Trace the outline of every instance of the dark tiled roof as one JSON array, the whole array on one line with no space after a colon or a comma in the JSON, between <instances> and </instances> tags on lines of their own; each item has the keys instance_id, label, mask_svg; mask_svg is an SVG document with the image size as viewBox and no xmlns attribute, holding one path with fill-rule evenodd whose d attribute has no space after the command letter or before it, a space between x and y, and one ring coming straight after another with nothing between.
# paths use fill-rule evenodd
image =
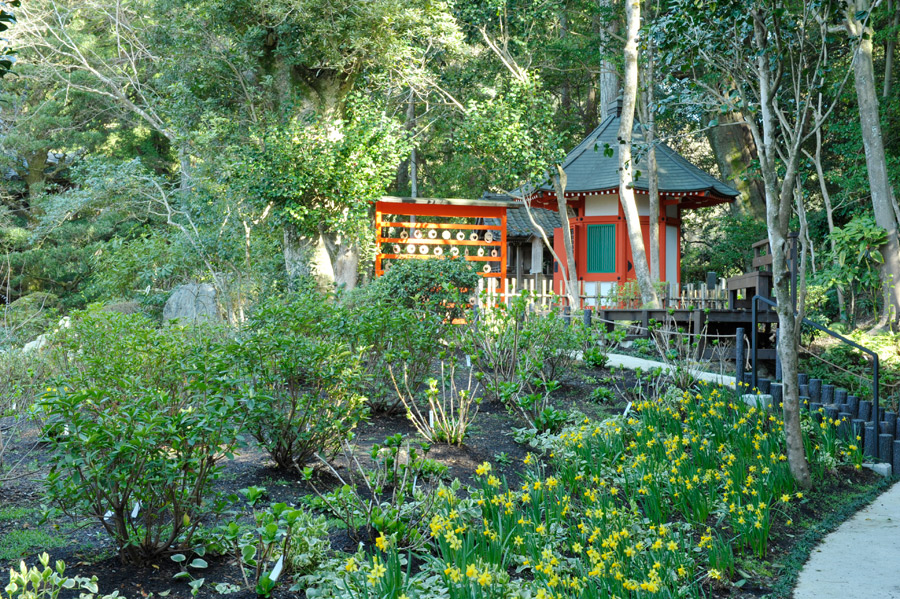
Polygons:
<instances>
[{"instance_id":1,"label":"dark tiled roof","mask_svg":"<svg viewBox=\"0 0 900 599\"><path fill-rule=\"evenodd\" d=\"M618 159L618 143L617 136L621 118L614 112L566 156L563 167L567 175L566 192L584 192L614 189L619 186ZM725 197L735 197L739 195L738 191L724 184L686 160L666 144L660 143L657 147L657 168L660 192L698 192L711 191ZM634 188L646 191L649 183L646 156L641 157L634 170L643 173L635 182ZM639 124L635 123L633 141L637 147L644 140ZM552 191L552 185L544 184L540 189Z\"/></svg>"},{"instance_id":2,"label":"dark tiled roof","mask_svg":"<svg viewBox=\"0 0 900 599\"><path fill-rule=\"evenodd\" d=\"M511 241L516 240L526 240L539 234L534 228L529 218L527 208L523 207L507 211L507 239ZM553 239L553 229L560 227L560 220L557 211L537 208L531 208L536 222L547 234L548 238ZM500 219L485 219L485 224L492 225L500 225Z\"/></svg>"}]
</instances>

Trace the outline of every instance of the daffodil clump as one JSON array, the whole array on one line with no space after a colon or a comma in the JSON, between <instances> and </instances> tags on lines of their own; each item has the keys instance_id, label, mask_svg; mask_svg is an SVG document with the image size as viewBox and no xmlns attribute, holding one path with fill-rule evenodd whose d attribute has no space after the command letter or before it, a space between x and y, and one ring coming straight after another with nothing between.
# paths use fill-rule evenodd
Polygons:
<instances>
[{"instance_id":1,"label":"daffodil clump","mask_svg":"<svg viewBox=\"0 0 900 599\"><path fill-rule=\"evenodd\" d=\"M701 386L699 391L637 403L630 415L598 423L588 420L557 435L543 437L544 457L526 456L522 481L514 487L499 478L487 462L476 468L478 488L465 495L447 487L438 490L438 504L425 532L431 539L427 554L417 556L422 565L418 572L404 571L388 540L381 536L367 565L353 563L360 585L374 592L358 596L407 597L576 599L705 596L708 584L726 584L733 575L736 552L766 556L770 528L778 520L788 524L787 505L804 499L790 475L785 455L783 423L777 414L743 405L730 390ZM858 443L843 440L837 431L842 422L804 416L804 439L811 462L818 464L858 463Z\"/></svg>"}]
</instances>

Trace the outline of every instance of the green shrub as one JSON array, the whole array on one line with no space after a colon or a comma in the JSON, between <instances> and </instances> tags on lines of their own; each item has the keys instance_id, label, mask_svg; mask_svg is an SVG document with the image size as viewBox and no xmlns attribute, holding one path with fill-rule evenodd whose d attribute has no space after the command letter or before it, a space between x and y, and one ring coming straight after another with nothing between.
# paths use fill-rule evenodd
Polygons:
<instances>
[{"instance_id":1,"label":"green shrub","mask_svg":"<svg viewBox=\"0 0 900 599\"><path fill-rule=\"evenodd\" d=\"M584 363L593 368L600 369L605 368L609 360L608 354L605 348L597 347L591 347L584 351L583 356Z\"/></svg>"},{"instance_id":2,"label":"green shrub","mask_svg":"<svg viewBox=\"0 0 900 599\"><path fill-rule=\"evenodd\" d=\"M220 471L219 461L230 454L237 441L242 417L241 405L232 393L237 383L226 377L217 347L194 331L173 327L159 330L142 317L108 313L91 313L75 318L67 342L75 355L74 368L42 398L38 412L45 420L45 436L49 449L49 469L45 492L51 505L64 513L98 520L115 542L123 559L129 562L149 561L172 549L189 545L194 530L211 511L210 490ZM124 356L130 356L148 369L140 373ZM97 347L92 331L106 344Z\"/></svg>"},{"instance_id":3,"label":"green shrub","mask_svg":"<svg viewBox=\"0 0 900 599\"><path fill-rule=\"evenodd\" d=\"M14 350L0 353L0 419L6 419L0 430L0 484L21 474L22 460L7 460L7 451L11 448L7 440L14 438L27 423L26 413L42 395L53 372L53 364L46 351L25 353L21 351Z\"/></svg>"},{"instance_id":4,"label":"green shrub","mask_svg":"<svg viewBox=\"0 0 900 599\"><path fill-rule=\"evenodd\" d=\"M564 320L554 312L543 314L529 311L529 294L524 291L507 305L503 304L483 311L480 318L460 328L460 346L470 356L488 397L500 399L532 427L538 421L547 421L550 395L558 386L556 380L568 372L574 362L578 350L584 346L585 328L578 326L567 326ZM548 421L557 421L555 416Z\"/></svg>"},{"instance_id":5,"label":"green shrub","mask_svg":"<svg viewBox=\"0 0 900 599\"><path fill-rule=\"evenodd\" d=\"M479 279L474 263L461 259L445 259L441 260L398 260L393 262L385 274L373 283L378 294L391 302L414 309L430 311L448 319L457 318L463 315L468 306L463 290L467 290L470 295L477 286Z\"/></svg>"},{"instance_id":6,"label":"green shrub","mask_svg":"<svg viewBox=\"0 0 900 599\"><path fill-rule=\"evenodd\" d=\"M228 348L235 372L250 378L243 403L247 411L249 431L268 451L280 468L301 467L318 452L332 454L350 434L364 415L365 399L359 392L362 380L361 357L327 325L331 317L328 306L323 307L317 294L298 294L286 298L270 300L258 309L240 338Z\"/></svg>"},{"instance_id":7,"label":"green shrub","mask_svg":"<svg viewBox=\"0 0 900 599\"><path fill-rule=\"evenodd\" d=\"M368 405L373 411L390 413L397 411L401 403L395 391L390 374L391 368L396 373L405 373L411 389L418 389L429 375L432 365L442 348L441 340L450 325L433 316L386 299L370 285L343 298L341 309L330 317L332 332L348 342L354 350L361 353L362 369L365 374L363 381L363 392L368 399Z\"/></svg>"}]
</instances>

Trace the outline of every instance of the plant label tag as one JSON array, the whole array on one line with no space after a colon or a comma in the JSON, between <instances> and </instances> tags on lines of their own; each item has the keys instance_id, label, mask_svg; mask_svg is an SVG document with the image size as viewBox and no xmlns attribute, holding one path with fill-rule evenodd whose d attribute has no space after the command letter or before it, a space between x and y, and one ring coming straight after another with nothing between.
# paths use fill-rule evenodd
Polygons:
<instances>
[{"instance_id":1,"label":"plant label tag","mask_svg":"<svg viewBox=\"0 0 900 599\"><path fill-rule=\"evenodd\" d=\"M282 555L278 560L275 565L269 577L272 582L276 582L281 574L283 567L284 556Z\"/></svg>"},{"instance_id":2,"label":"plant label tag","mask_svg":"<svg viewBox=\"0 0 900 599\"><path fill-rule=\"evenodd\" d=\"M133 519L137 518L138 515L140 510L141 505L139 500L135 505L131 513L131 518Z\"/></svg>"},{"instance_id":3,"label":"plant label tag","mask_svg":"<svg viewBox=\"0 0 900 599\"><path fill-rule=\"evenodd\" d=\"M467 355L466 358L466 365L467 367L471 367L471 359L469 355Z\"/></svg>"},{"instance_id":4,"label":"plant label tag","mask_svg":"<svg viewBox=\"0 0 900 599\"><path fill-rule=\"evenodd\" d=\"M623 418L627 418L629 413L632 406L632 402L629 401L625 409L623 414Z\"/></svg>"}]
</instances>

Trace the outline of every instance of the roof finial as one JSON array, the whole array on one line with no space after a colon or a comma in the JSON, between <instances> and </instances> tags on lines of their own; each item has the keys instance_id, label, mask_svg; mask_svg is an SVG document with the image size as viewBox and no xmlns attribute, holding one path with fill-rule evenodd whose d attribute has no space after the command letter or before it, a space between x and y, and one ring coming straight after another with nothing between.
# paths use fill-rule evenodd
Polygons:
<instances>
[{"instance_id":1,"label":"roof finial","mask_svg":"<svg viewBox=\"0 0 900 599\"><path fill-rule=\"evenodd\" d=\"M607 105L607 116L621 117L623 106L623 96L619 95L618 97L611 101Z\"/></svg>"}]
</instances>

